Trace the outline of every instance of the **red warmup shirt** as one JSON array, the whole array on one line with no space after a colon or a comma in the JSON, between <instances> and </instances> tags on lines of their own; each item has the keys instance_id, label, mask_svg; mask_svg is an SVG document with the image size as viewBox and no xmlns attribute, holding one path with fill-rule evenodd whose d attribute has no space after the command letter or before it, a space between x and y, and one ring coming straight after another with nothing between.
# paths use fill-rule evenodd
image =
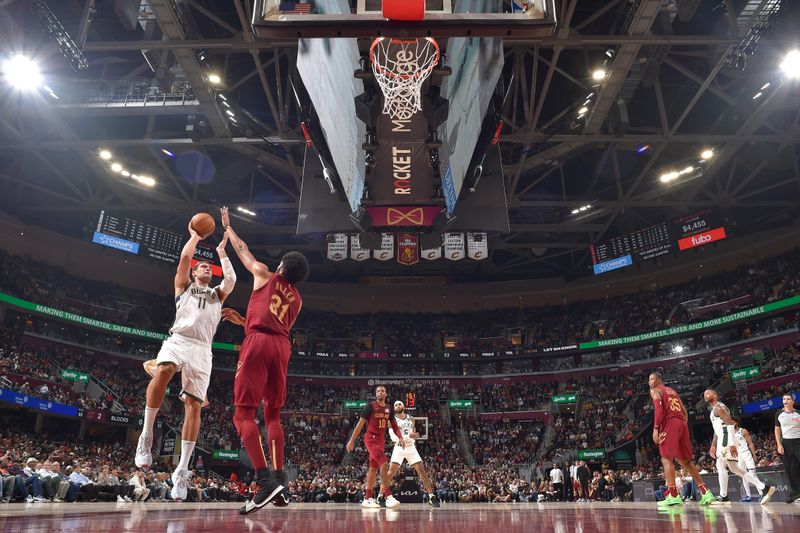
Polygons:
<instances>
[{"instance_id":1,"label":"red warmup shirt","mask_svg":"<svg viewBox=\"0 0 800 533\"><path fill-rule=\"evenodd\" d=\"M366 428L366 434L372 434L378 436L384 436L387 428L390 425L399 439L403 439L394 417L392 414L392 409L387 401L383 406L376 401L372 401L366 405L362 411L361 416L367 421Z\"/></svg>"},{"instance_id":2,"label":"red warmup shirt","mask_svg":"<svg viewBox=\"0 0 800 533\"><path fill-rule=\"evenodd\" d=\"M655 420L655 427L663 428L668 420L675 419L685 422L680 398L675 390L664 385L660 385L655 388L660 391L661 395L660 400L654 400L654 403L659 401L660 405L655 406L656 419ZM661 415L659 420L659 415Z\"/></svg>"},{"instance_id":3,"label":"red warmup shirt","mask_svg":"<svg viewBox=\"0 0 800 533\"><path fill-rule=\"evenodd\" d=\"M289 337L289 333L302 307L302 300L296 288L284 278L278 274L272 274L266 284L260 288L252 292L246 313L245 330L246 335L257 332Z\"/></svg>"}]
</instances>

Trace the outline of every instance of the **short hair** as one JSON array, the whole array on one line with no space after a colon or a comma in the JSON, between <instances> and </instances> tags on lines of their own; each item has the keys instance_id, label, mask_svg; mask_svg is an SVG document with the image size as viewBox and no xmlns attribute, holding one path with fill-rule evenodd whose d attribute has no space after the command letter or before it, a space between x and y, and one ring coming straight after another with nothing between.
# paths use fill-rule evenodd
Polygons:
<instances>
[{"instance_id":1,"label":"short hair","mask_svg":"<svg viewBox=\"0 0 800 533\"><path fill-rule=\"evenodd\" d=\"M194 272L201 264L205 264L211 266L211 264L207 261L198 261L195 265L191 267L190 272L190 278L193 282L195 279Z\"/></svg>"},{"instance_id":2,"label":"short hair","mask_svg":"<svg viewBox=\"0 0 800 533\"><path fill-rule=\"evenodd\" d=\"M651 376L655 376L657 380L664 382L663 381L663 377L661 373L656 371L650 373Z\"/></svg>"},{"instance_id":3,"label":"short hair","mask_svg":"<svg viewBox=\"0 0 800 533\"><path fill-rule=\"evenodd\" d=\"M386 390L386 387L383 385L377 385L375 390L377 391L377 390L382 388L382 389Z\"/></svg>"},{"instance_id":4,"label":"short hair","mask_svg":"<svg viewBox=\"0 0 800 533\"><path fill-rule=\"evenodd\" d=\"M792 393L788 393L788 392L784 394L783 393L783 397L788 397L794 401L794 397Z\"/></svg>"},{"instance_id":5,"label":"short hair","mask_svg":"<svg viewBox=\"0 0 800 533\"><path fill-rule=\"evenodd\" d=\"M740 425L741 427L741 420L737 417L732 417L732 421L736 424Z\"/></svg>"},{"instance_id":6,"label":"short hair","mask_svg":"<svg viewBox=\"0 0 800 533\"><path fill-rule=\"evenodd\" d=\"M308 277L310 269L309 262L303 254L293 251L294 252L289 252L282 257L283 272L282 276L293 285L305 281Z\"/></svg>"}]
</instances>

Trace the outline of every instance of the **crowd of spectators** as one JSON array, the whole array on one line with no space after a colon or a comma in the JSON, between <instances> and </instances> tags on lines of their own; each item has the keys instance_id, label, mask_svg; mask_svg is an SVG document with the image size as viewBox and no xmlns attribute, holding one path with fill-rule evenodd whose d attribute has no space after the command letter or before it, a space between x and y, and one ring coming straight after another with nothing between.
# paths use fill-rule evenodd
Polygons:
<instances>
[{"instance_id":1,"label":"crowd of spectators","mask_svg":"<svg viewBox=\"0 0 800 533\"><path fill-rule=\"evenodd\" d=\"M393 313L377 313L366 315L336 315L305 310L296 324L295 348L307 350L379 351L397 353L427 353L444 351L446 341L454 343L450 349L524 349L567 345L601 338L625 336L725 314L739 307L759 305L794 293L800 284L800 279L797 267L800 249L781 256L688 283L602 300L570 303L562 306L495 310L459 314ZM0 283L0 290L25 299L99 319L165 333L174 315L172 298L123 288L112 284L75 277L62 268L0 251L0 264L8 274ZM241 328L224 324L217 333L216 341L235 342L241 341Z\"/></svg>"}]
</instances>

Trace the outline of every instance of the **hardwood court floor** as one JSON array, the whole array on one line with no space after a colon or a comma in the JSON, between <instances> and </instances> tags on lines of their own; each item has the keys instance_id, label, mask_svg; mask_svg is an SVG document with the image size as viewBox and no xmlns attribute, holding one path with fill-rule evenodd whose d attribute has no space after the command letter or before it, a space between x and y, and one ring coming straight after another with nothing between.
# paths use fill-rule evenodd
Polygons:
<instances>
[{"instance_id":1,"label":"hardwood court floor","mask_svg":"<svg viewBox=\"0 0 800 533\"><path fill-rule=\"evenodd\" d=\"M408 533L423 531L436 533L511 532L601 533L678 532L688 531L711 532L800 532L800 505L777 503L764 507L757 504L733 504L703 508L689 503L682 509L660 511L652 503L447 504L437 509L419 504L403 504L396 510L366 509L350 504L294 504L281 510L270 506L245 517L237 515L239 504L217 503L136 503L80 503L54 504L0 504L0 531L33 533L61 531L102 533L143 532L194 533L208 532L231 533L237 532L260 533L287 532L322 533L356 532L379 533Z\"/></svg>"}]
</instances>

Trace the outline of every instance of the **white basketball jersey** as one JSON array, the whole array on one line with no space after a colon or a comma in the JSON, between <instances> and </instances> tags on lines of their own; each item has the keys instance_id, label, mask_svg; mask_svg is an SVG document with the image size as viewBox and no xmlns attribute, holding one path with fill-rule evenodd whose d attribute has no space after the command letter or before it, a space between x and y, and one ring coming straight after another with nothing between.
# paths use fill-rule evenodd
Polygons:
<instances>
[{"instance_id":1,"label":"white basketball jersey","mask_svg":"<svg viewBox=\"0 0 800 533\"><path fill-rule=\"evenodd\" d=\"M710 418L717 441L717 451L721 450L723 447L724 431L725 424L722 418L715 415L713 407L710 413ZM715 407L719 406L723 409L728 409L722 402L718 402ZM735 443L729 442L724 445L727 448Z\"/></svg>"},{"instance_id":2,"label":"white basketball jersey","mask_svg":"<svg viewBox=\"0 0 800 533\"><path fill-rule=\"evenodd\" d=\"M745 456L752 458L752 453L750 449L746 440L743 435L743 428L739 428L736 433L737 437L737 451L740 458Z\"/></svg>"},{"instance_id":3,"label":"white basketball jersey","mask_svg":"<svg viewBox=\"0 0 800 533\"><path fill-rule=\"evenodd\" d=\"M416 443L411 437L411 435L414 431L414 425L412 417L406 414L405 420L395 416L395 419L399 429L404 438L404 442L405 446L412 446ZM398 439L392 430L389 433L390 437L395 444L398 444Z\"/></svg>"},{"instance_id":4,"label":"white basketball jersey","mask_svg":"<svg viewBox=\"0 0 800 533\"><path fill-rule=\"evenodd\" d=\"M170 334L176 334L211 344L218 325L221 319L222 304L215 289L211 287L202 287L192 282L184 292L176 298L176 314L174 323L170 330Z\"/></svg>"}]
</instances>

